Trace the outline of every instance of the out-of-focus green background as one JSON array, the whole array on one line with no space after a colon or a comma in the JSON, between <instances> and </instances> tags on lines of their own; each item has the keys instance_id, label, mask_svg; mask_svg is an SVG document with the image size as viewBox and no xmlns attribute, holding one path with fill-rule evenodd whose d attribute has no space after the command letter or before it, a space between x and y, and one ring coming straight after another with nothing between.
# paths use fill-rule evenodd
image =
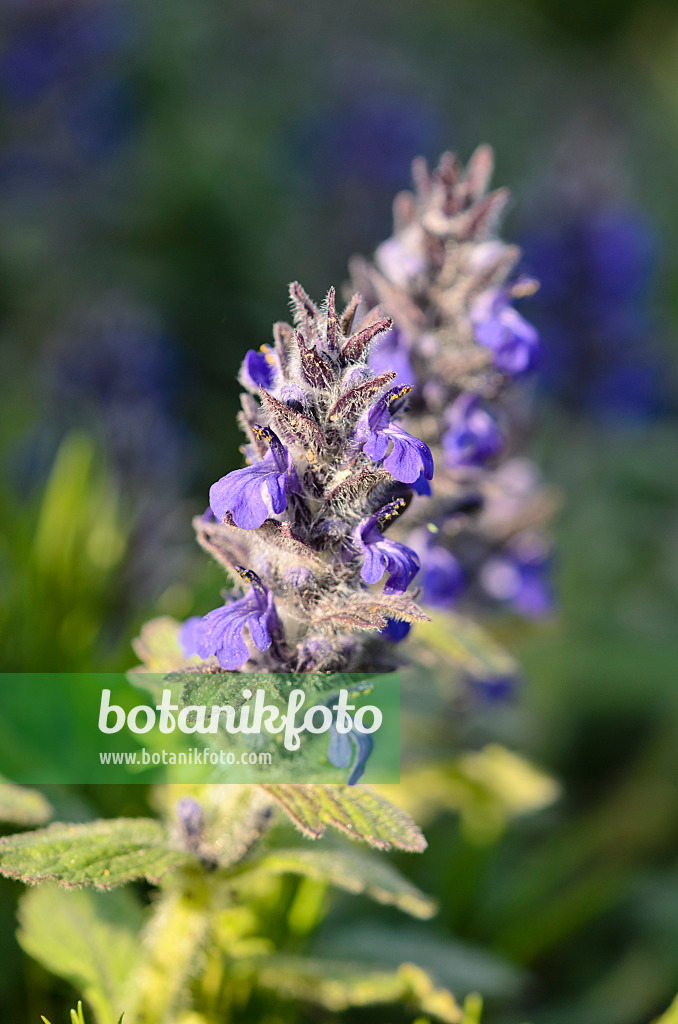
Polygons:
<instances>
[{"instance_id":1,"label":"out-of-focus green background","mask_svg":"<svg viewBox=\"0 0 678 1024\"><path fill-rule=\"evenodd\" d=\"M515 708L487 710L481 731L526 754L561 781L564 795L549 811L514 822L502 835L480 837L444 813L428 825L430 852L401 866L441 901L442 913L429 931L458 941L458 962L436 960L435 939L393 930L399 922L349 901L337 905L316 942L327 951L400 941L404 960L415 945L441 978L462 978L485 993L487 1024L647 1024L678 988L678 574L676 354L678 287L678 10L674 3L631 0L378 0L340 3L261 0L3 0L0 10L0 456L2 463L0 566L1 663L4 670L114 670L133 664L129 641L145 618L160 612L182 617L211 608L222 577L192 545L190 516L205 507L208 485L238 462L236 370L244 352L269 340L271 322L286 317L286 285L296 277L317 297L346 278L346 261L354 251L370 252L389 231L391 195L408 184L410 159L454 147L465 160L479 141L497 148L497 182L511 185L515 200L504 233L526 246L526 268L545 282L532 308L547 348L533 453L565 499L556 527L561 613L545 627L506 626L504 633L524 664L527 682ZM33 1021L72 998L18 951L13 938L17 885L0 887L0 1003L7 1021ZM138 813L142 795L116 789L59 797L76 813Z\"/></svg>"}]
</instances>

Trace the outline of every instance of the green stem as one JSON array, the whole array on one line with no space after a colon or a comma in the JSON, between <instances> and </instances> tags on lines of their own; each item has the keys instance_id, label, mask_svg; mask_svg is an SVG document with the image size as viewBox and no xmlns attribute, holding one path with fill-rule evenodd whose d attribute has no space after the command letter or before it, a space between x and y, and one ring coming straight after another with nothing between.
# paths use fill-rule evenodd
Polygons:
<instances>
[{"instance_id":1,"label":"green stem","mask_svg":"<svg viewBox=\"0 0 678 1024\"><path fill-rule=\"evenodd\" d=\"M144 939L145 954L133 983L132 1005L125 1018L131 1024L171 1024L176 1012L184 1004L189 981L200 965L209 931L209 904L207 888L204 881L198 877L182 876L181 885L163 892L158 901Z\"/></svg>"}]
</instances>

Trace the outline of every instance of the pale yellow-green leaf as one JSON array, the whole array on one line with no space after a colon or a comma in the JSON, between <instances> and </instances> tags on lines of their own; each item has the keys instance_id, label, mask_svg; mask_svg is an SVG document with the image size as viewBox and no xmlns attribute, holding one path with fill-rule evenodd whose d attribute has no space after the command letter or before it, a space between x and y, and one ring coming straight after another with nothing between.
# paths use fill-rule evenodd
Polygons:
<instances>
[{"instance_id":1,"label":"pale yellow-green leaf","mask_svg":"<svg viewBox=\"0 0 678 1024\"><path fill-rule=\"evenodd\" d=\"M430 621L419 623L411 642L414 659L420 651L422 664L429 664L432 660L448 667L451 661L462 671L479 678L514 676L518 671L518 664L508 651L490 635L487 629L472 620L461 615L446 611L445 615L434 614Z\"/></svg>"},{"instance_id":2,"label":"pale yellow-green leaf","mask_svg":"<svg viewBox=\"0 0 678 1024\"><path fill-rule=\"evenodd\" d=\"M432 917L437 909L436 902L423 893L390 864L383 859L359 850L301 848L273 851L254 862L253 870L278 874L285 873L300 874L338 887L352 893L364 894L382 904L393 905L415 917L425 919Z\"/></svg>"},{"instance_id":3,"label":"pale yellow-green leaf","mask_svg":"<svg viewBox=\"0 0 678 1024\"><path fill-rule=\"evenodd\" d=\"M123 994L127 979L138 958L141 911L131 894L124 892L98 894L85 890L67 892L52 884L28 891L20 901L18 938L23 950L52 973L66 980L81 992L93 1011L97 1024L110 1024L118 1019L124 1008ZM72 1014L77 1024L81 1024L82 1011L79 1005L78 1015Z\"/></svg>"},{"instance_id":4,"label":"pale yellow-green leaf","mask_svg":"<svg viewBox=\"0 0 678 1024\"><path fill-rule=\"evenodd\" d=\"M463 1019L462 1024L480 1024L483 1006L483 1001L480 995L476 993L473 993L468 995L464 1001L463 1008Z\"/></svg>"},{"instance_id":5,"label":"pale yellow-green leaf","mask_svg":"<svg viewBox=\"0 0 678 1024\"><path fill-rule=\"evenodd\" d=\"M470 779L474 780L496 796L510 817L534 812L548 806L557 799L561 791L559 783L547 774L537 768L522 757L497 744L489 744L480 751L467 753L461 756L458 762L460 770Z\"/></svg>"},{"instance_id":6,"label":"pale yellow-green leaf","mask_svg":"<svg viewBox=\"0 0 678 1024\"><path fill-rule=\"evenodd\" d=\"M179 640L179 633L182 624L170 616L162 616L144 623L139 636L132 643L133 649L143 664L130 672L130 676L142 672L162 673L176 671L189 665L199 663L200 659L196 656L188 659L184 656Z\"/></svg>"},{"instance_id":7,"label":"pale yellow-green leaf","mask_svg":"<svg viewBox=\"0 0 678 1024\"><path fill-rule=\"evenodd\" d=\"M274 955L249 965L259 986L271 991L278 997L319 1005L335 1013L340 1013L351 1008L385 1004L401 1004L409 1012L422 1013L444 1024L462 1024L462 1012L452 994L446 989L438 988L426 972L412 964L404 964L395 972L362 969L360 965L290 956Z\"/></svg>"},{"instance_id":8,"label":"pale yellow-green leaf","mask_svg":"<svg viewBox=\"0 0 678 1024\"><path fill-rule=\"evenodd\" d=\"M426 764L403 772L399 786L379 786L379 792L397 799L407 808L416 809L419 820L428 821L442 810L453 810L460 814L463 826L471 838L480 842L493 840L512 818L538 811L548 806L558 798L561 790L558 782L523 758L498 744L490 744L479 751L466 753L458 757L436 764Z\"/></svg>"},{"instance_id":9,"label":"pale yellow-green leaf","mask_svg":"<svg viewBox=\"0 0 678 1024\"><path fill-rule=\"evenodd\" d=\"M356 839L361 840L378 849L386 850L395 848L411 852L422 852L427 844L421 832L408 814L376 793L364 787L339 785L272 785L261 787L274 798L300 830L311 839L319 838L330 826Z\"/></svg>"},{"instance_id":10,"label":"pale yellow-green leaf","mask_svg":"<svg viewBox=\"0 0 678 1024\"><path fill-rule=\"evenodd\" d=\"M21 826L34 826L44 824L52 817L52 808L46 798L38 791L22 786L18 786L8 783L0 783L0 822Z\"/></svg>"},{"instance_id":11,"label":"pale yellow-green leaf","mask_svg":"<svg viewBox=\"0 0 678 1024\"><path fill-rule=\"evenodd\" d=\"M678 997L676 997L670 1006L663 1015L654 1022L654 1024L678 1024Z\"/></svg>"}]
</instances>

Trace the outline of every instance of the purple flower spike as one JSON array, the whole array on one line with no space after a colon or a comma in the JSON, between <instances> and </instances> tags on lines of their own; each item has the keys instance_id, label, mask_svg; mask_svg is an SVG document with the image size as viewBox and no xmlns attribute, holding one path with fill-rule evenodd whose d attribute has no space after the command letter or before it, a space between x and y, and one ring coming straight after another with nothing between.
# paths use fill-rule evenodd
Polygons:
<instances>
[{"instance_id":1,"label":"purple flower spike","mask_svg":"<svg viewBox=\"0 0 678 1024\"><path fill-rule=\"evenodd\" d=\"M249 350L244 359L241 370L241 378L244 385L253 390L260 388L269 389L274 385L276 375L273 354L268 346L262 346L261 351Z\"/></svg>"},{"instance_id":2,"label":"purple flower spike","mask_svg":"<svg viewBox=\"0 0 678 1024\"><path fill-rule=\"evenodd\" d=\"M208 613L195 628L196 652L203 658L216 656L222 669L236 670L248 661L250 654L243 635L244 629L248 626L253 643L261 651L265 651L271 646L273 634L279 630L280 626L272 594L255 573L240 566L235 566L240 575L251 584L251 588L245 596Z\"/></svg>"},{"instance_id":3,"label":"purple flower spike","mask_svg":"<svg viewBox=\"0 0 678 1024\"><path fill-rule=\"evenodd\" d=\"M210 488L210 506L218 521L222 522L229 511L236 525L244 529L254 529L260 527L271 512L278 514L287 508L286 482L294 471L291 458L277 436L268 428L262 428L259 435L269 441L270 449L260 462L229 473Z\"/></svg>"},{"instance_id":4,"label":"purple flower spike","mask_svg":"<svg viewBox=\"0 0 678 1024\"><path fill-rule=\"evenodd\" d=\"M504 442L503 437L493 417L481 406L479 397L471 394L461 394L451 406L449 421L450 425L442 439L446 461L449 467L466 466L482 466L502 450Z\"/></svg>"},{"instance_id":5,"label":"purple flower spike","mask_svg":"<svg viewBox=\"0 0 678 1024\"><path fill-rule=\"evenodd\" d=\"M375 403L361 419L356 430L356 441L362 445L362 450L374 461L383 461L384 468L399 482L410 484L417 482L422 472L427 481L433 477L433 459L427 444L406 432L400 425L392 421L392 416L397 411L401 401L411 388L405 387L392 389ZM388 455L389 441L393 441L393 448Z\"/></svg>"},{"instance_id":6,"label":"purple flower spike","mask_svg":"<svg viewBox=\"0 0 678 1024\"><path fill-rule=\"evenodd\" d=\"M390 573L389 577L384 587L384 594L402 594L419 570L419 559L414 551L402 544L384 537L379 527L399 513L405 506L404 499L399 499L386 506L377 513L363 520L355 530L353 536L358 546L364 554L364 562L361 572L362 579L369 584L377 583L386 571Z\"/></svg>"},{"instance_id":7,"label":"purple flower spike","mask_svg":"<svg viewBox=\"0 0 678 1024\"><path fill-rule=\"evenodd\" d=\"M481 295L472 306L470 317L478 343L492 351L496 368L502 372L514 377L527 373L535 367L539 352L539 337L536 329L523 318L510 304L508 295L501 289L492 289Z\"/></svg>"}]
</instances>

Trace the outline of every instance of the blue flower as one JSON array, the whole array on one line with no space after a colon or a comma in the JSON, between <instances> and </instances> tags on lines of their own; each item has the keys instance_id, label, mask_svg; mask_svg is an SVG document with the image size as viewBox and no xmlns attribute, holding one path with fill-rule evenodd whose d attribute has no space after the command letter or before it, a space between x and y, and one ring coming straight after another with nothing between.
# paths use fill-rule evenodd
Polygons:
<instances>
[{"instance_id":1,"label":"blue flower","mask_svg":"<svg viewBox=\"0 0 678 1024\"><path fill-rule=\"evenodd\" d=\"M355 440L361 446L364 453L375 462L383 461L384 468L399 482L411 484L418 480L422 472L427 481L433 477L433 459L427 444L406 432L400 425L392 421L392 417L398 410L404 397L411 390L410 386L392 389L375 403L362 417L356 429ZM390 440L394 442L392 449L387 455Z\"/></svg>"},{"instance_id":2,"label":"blue flower","mask_svg":"<svg viewBox=\"0 0 678 1024\"><path fill-rule=\"evenodd\" d=\"M480 582L486 592L493 598L510 606L513 611L528 618L541 618L553 612L555 602L551 580L551 560L545 545L539 541L526 539L520 544L505 550L489 559L481 569Z\"/></svg>"},{"instance_id":3,"label":"blue flower","mask_svg":"<svg viewBox=\"0 0 678 1024\"><path fill-rule=\"evenodd\" d=\"M537 230L526 237L526 261L539 275L542 284L533 301L534 317L544 338L549 338L540 372L543 386L570 407L615 421L626 418L643 418L661 414L667 408L666 362L654 341L655 327L649 301L652 278L658 252L656 234L640 212L603 205L559 212L548 231Z\"/></svg>"},{"instance_id":4,"label":"blue flower","mask_svg":"<svg viewBox=\"0 0 678 1024\"><path fill-rule=\"evenodd\" d=\"M386 538L381 532L380 527L406 507L404 499L398 499L383 508L377 513L363 520L353 532L354 540L364 555L364 563L361 570L362 579L369 584L377 583L387 571L390 575L383 589L386 594L402 594L419 570L419 559L415 552L404 545Z\"/></svg>"},{"instance_id":5,"label":"blue flower","mask_svg":"<svg viewBox=\"0 0 678 1024\"><path fill-rule=\"evenodd\" d=\"M350 766L354 756L353 746L356 754L352 769L347 781L349 785L355 785L364 773L367 761L374 747L372 735L364 733L354 728L348 733L339 733L333 721L330 727L330 736L327 755L328 759L334 766L342 769Z\"/></svg>"},{"instance_id":6,"label":"blue flower","mask_svg":"<svg viewBox=\"0 0 678 1024\"><path fill-rule=\"evenodd\" d=\"M530 324L511 306L506 291L502 289L490 289L477 298L471 309L470 316L477 342L492 351L496 368L502 372L514 377L527 373L535 367L539 351L539 338L536 329Z\"/></svg>"},{"instance_id":7,"label":"blue flower","mask_svg":"<svg viewBox=\"0 0 678 1024\"><path fill-rule=\"evenodd\" d=\"M501 703L511 699L515 695L518 684L517 676L505 675L483 677L467 676L466 680L470 691L484 703L489 704Z\"/></svg>"},{"instance_id":8,"label":"blue flower","mask_svg":"<svg viewBox=\"0 0 678 1024\"><path fill-rule=\"evenodd\" d=\"M447 464L451 467L462 466L481 466L500 452L503 447L504 439L492 415L482 407L478 396L466 393L459 396L452 405L449 414L449 428L441 438Z\"/></svg>"},{"instance_id":9,"label":"blue flower","mask_svg":"<svg viewBox=\"0 0 678 1024\"><path fill-rule=\"evenodd\" d=\"M271 646L273 635L281 629L272 594L255 573L240 566L235 567L242 577L251 583L251 588L246 595L208 613L195 628L196 651L203 658L216 656L221 667L228 670L238 669L248 661L250 654L243 635L245 627L249 628L252 641L260 651L266 651Z\"/></svg>"},{"instance_id":10,"label":"blue flower","mask_svg":"<svg viewBox=\"0 0 678 1024\"><path fill-rule=\"evenodd\" d=\"M402 387L415 379L403 333L397 327L393 327L376 342L372 349L368 361L370 366L377 375L388 371L396 371L396 376L392 384L397 387Z\"/></svg>"},{"instance_id":11,"label":"blue flower","mask_svg":"<svg viewBox=\"0 0 678 1024\"><path fill-rule=\"evenodd\" d=\"M182 837L188 849L197 852L204 834L204 812L200 804L194 799L187 797L178 801L175 808L176 815L181 828Z\"/></svg>"},{"instance_id":12,"label":"blue flower","mask_svg":"<svg viewBox=\"0 0 678 1024\"><path fill-rule=\"evenodd\" d=\"M253 390L260 388L269 389L274 385L276 375L274 359L270 348L264 345L259 352L249 349L244 359L241 369L241 379L244 385Z\"/></svg>"},{"instance_id":13,"label":"blue flower","mask_svg":"<svg viewBox=\"0 0 678 1024\"><path fill-rule=\"evenodd\" d=\"M211 486L210 493L210 507L218 521L222 522L229 511L236 525L244 529L259 528L271 513L279 514L287 508L287 488L288 480L294 471L291 457L275 434L268 428L259 428L259 436L268 439L270 446L269 450L261 461L228 474Z\"/></svg>"},{"instance_id":14,"label":"blue flower","mask_svg":"<svg viewBox=\"0 0 678 1024\"><path fill-rule=\"evenodd\" d=\"M178 638L180 647L185 658L190 658L197 654L197 650L196 629L201 620L201 616L193 616L184 621L179 631Z\"/></svg>"},{"instance_id":15,"label":"blue flower","mask_svg":"<svg viewBox=\"0 0 678 1024\"><path fill-rule=\"evenodd\" d=\"M409 622L402 621L389 618L385 626L379 631L382 636L394 643L400 642L410 633L411 625Z\"/></svg>"},{"instance_id":16,"label":"blue flower","mask_svg":"<svg viewBox=\"0 0 678 1024\"><path fill-rule=\"evenodd\" d=\"M417 479L410 486L414 492L422 496L431 496L432 492L431 485L424 475L423 470Z\"/></svg>"},{"instance_id":17,"label":"blue flower","mask_svg":"<svg viewBox=\"0 0 678 1024\"><path fill-rule=\"evenodd\" d=\"M448 608L457 603L468 582L461 562L449 551L435 540L435 535L422 528L411 535L410 539L419 555L421 566L419 584L422 588L422 602L435 607Z\"/></svg>"}]
</instances>

